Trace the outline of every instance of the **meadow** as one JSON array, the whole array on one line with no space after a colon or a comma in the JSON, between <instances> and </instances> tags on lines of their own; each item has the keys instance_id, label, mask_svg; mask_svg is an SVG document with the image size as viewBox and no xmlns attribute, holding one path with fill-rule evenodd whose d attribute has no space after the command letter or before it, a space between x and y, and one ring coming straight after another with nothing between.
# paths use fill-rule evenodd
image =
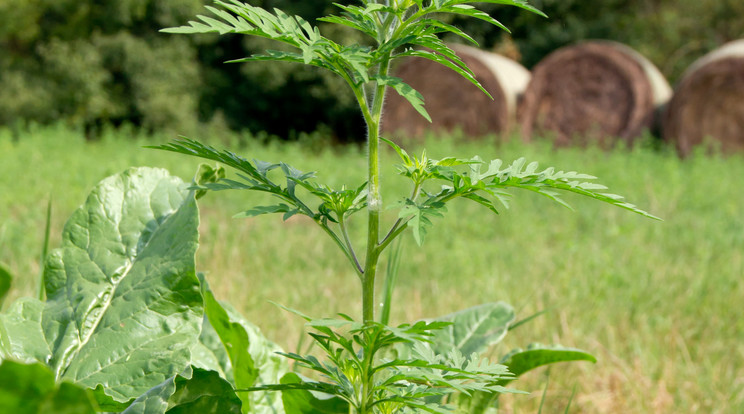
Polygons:
<instances>
[{"instance_id":1,"label":"meadow","mask_svg":"<svg viewBox=\"0 0 744 414\"><path fill-rule=\"evenodd\" d=\"M656 222L614 207L568 196L573 212L531 193L514 192L512 208L497 216L471 203L455 203L445 217L437 221L423 247L417 247L409 234L404 240L403 257L391 320L394 324L446 314L476 304L501 300L513 304L522 318L547 309L546 313L511 333L494 353L494 357L531 342L554 343L585 349L597 356L598 364L566 363L551 367L544 412L563 412L575 387L570 413L744 413L744 285L740 281L744 272L744 196L739 179L744 176L744 158L699 153L681 161L673 151L640 145L632 149L555 148L548 142L527 143L493 138L476 141L455 137L430 137L425 145L429 155L513 159L523 156L542 165L594 174L602 184L665 221ZM263 202L249 193L211 193L200 201L202 222L198 267L209 274L215 295L234 304L270 338L289 351L301 344L301 320L268 302L273 300L317 317L343 312L359 316L358 283L340 252L310 221L295 218L283 223L277 216L233 220L232 215ZM107 132L99 142L85 142L82 133L58 126L34 129L14 140L9 131L0 131L0 259L16 277L9 302L22 295L34 295L39 272L47 204L52 199L51 248L59 242L63 223L100 179L134 165L158 166L190 180L199 160L141 147L168 142L171 136L140 136L131 132ZM321 139L307 139L297 143L265 142L220 133L220 138L197 137L215 146L228 146L247 158L287 162L305 171L316 171L326 182L356 186L364 181L364 152L356 146L330 146ZM536 413L547 378L546 370L537 370L514 385L533 394L505 398L502 413ZM404 181L396 176L392 150L383 154L385 201L407 190ZM365 222L351 224L358 240Z\"/></svg>"}]
</instances>

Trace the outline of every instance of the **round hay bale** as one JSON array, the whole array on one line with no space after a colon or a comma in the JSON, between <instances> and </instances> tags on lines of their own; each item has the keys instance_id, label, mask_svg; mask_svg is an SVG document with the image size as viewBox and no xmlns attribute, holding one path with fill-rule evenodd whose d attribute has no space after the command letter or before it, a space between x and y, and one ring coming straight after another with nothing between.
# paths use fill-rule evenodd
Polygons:
<instances>
[{"instance_id":1,"label":"round hay bale","mask_svg":"<svg viewBox=\"0 0 744 414\"><path fill-rule=\"evenodd\" d=\"M451 131L459 127L469 138L508 131L515 121L518 97L525 89L530 77L529 71L516 62L503 56L462 45L450 45L458 55L471 69L480 83L492 96L493 101L475 86L447 67L423 58L406 58L395 68L394 75L399 77L421 93L425 100L425 107L432 119L432 124L416 112L407 101L394 92L390 92L386 101L382 129L385 134L396 133L401 134L406 138L420 138L426 131Z\"/></svg>"},{"instance_id":2,"label":"round hay bale","mask_svg":"<svg viewBox=\"0 0 744 414\"><path fill-rule=\"evenodd\" d=\"M655 111L669 100L672 92L669 84L654 65L629 47L611 41L591 41L559 49L546 57L534 68L532 80L528 86L519 109L523 138L528 141L534 135L553 135L559 145L596 141L605 146L612 143L617 137L630 144L645 129L653 129Z\"/></svg>"},{"instance_id":3,"label":"round hay bale","mask_svg":"<svg viewBox=\"0 0 744 414\"><path fill-rule=\"evenodd\" d=\"M663 136L666 141L675 143L680 156L687 156L696 145L703 143L706 138L714 139L724 153L744 150L744 39L728 43L694 62L685 72L675 90L674 96L666 108L663 120Z\"/></svg>"}]
</instances>

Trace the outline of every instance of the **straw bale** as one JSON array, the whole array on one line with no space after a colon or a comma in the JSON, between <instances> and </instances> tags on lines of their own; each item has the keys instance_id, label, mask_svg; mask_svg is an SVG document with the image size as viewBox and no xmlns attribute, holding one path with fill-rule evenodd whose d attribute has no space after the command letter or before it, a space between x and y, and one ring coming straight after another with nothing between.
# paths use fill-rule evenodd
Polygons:
<instances>
[{"instance_id":1,"label":"straw bale","mask_svg":"<svg viewBox=\"0 0 744 414\"><path fill-rule=\"evenodd\" d=\"M507 131L515 124L516 110L518 97L525 89L530 77L529 71L513 60L474 48L460 45L450 45L465 63L472 69L476 78L494 99L490 99L476 87L452 70L435 62L420 58L406 58L395 68L394 75L400 77L424 96L426 109L432 117L432 124L416 112L407 101L391 91L386 101L382 129L385 134L398 134L405 138L420 138L426 131L451 131L459 127L468 137L477 137L492 133L499 133Z\"/></svg>"},{"instance_id":2,"label":"straw bale","mask_svg":"<svg viewBox=\"0 0 744 414\"><path fill-rule=\"evenodd\" d=\"M607 146L619 138L630 144L644 130L653 128L656 109L666 103L671 95L671 88L656 67L642 56L627 46L609 41L590 41L562 48L549 55L534 68L532 80L528 86L519 110L522 133L525 140L530 140L532 136L554 136L558 145L595 141Z\"/></svg>"},{"instance_id":3,"label":"straw bale","mask_svg":"<svg viewBox=\"0 0 744 414\"><path fill-rule=\"evenodd\" d=\"M681 156L687 156L693 148L709 138L725 153L744 150L744 39L729 43L699 59L691 65L683 75L665 112L663 120L663 136L666 141L675 144Z\"/></svg>"}]
</instances>

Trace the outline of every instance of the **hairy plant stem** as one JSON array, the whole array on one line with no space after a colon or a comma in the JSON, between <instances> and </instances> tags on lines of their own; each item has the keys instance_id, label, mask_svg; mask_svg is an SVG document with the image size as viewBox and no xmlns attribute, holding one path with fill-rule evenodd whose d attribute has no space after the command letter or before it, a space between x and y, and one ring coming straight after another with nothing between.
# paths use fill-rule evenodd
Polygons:
<instances>
[{"instance_id":1,"label":"hairy plant stem","mask_svg":"<svg viewBox=\"0 0 744 414\"><path fill-rule=\"evenodd\" d=\"M368 194L367 198L368 210L368 231L365 266L362 282L362 300L363 322L374 322L375 306L375 280L379 258L382 249L379 244L380 220L380 213L382 209L382 202L380 188L379 155L379 136L385 90L385 85L377 84L372 99L372 107L370 112L370 118L366 119L368 134ZM378 69L378 76L387 76L389 68L389 58L382 61Z\"/></svg>"}]
</instances>

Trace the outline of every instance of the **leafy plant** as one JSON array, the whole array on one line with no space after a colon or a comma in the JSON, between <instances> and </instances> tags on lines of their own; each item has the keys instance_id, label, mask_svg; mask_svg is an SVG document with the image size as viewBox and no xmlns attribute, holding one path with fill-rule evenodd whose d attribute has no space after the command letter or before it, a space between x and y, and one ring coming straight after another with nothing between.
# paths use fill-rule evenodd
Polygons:
<instances>
[{"instance_id":1,"label":"leafy plant","mask_svg":"<svg viewBox=\"0 0 744 414\"><path fill-rule=\"evenodd\" d=\"M341 77L353 92L367 127L367 182L337 189L316 182L315 172L303 172L283 162L250 161L228 150L219 150L186 137L156 148L216 161L238 170L238 177L195 186L195 190L248 190L267 193L279 200L276 204L256 206L237 214L237 218L280 213L285 220L295 215L305 215L319 225L347 258L362 287L362 308L361 323L343 314L344 321L306 318L316 344L325 352L330 362L320 362L315 357L284 354L304 367L321 374L327 382L299 379L255 387L248 390L318 391L333 395L349 404L357 413L388 412L410 409L440 412L444 405L424 403L422 398L458 392L467 395L505 391L495 384L508 381L507 370L487 365L481 372L477 357L464 358L461 350L471 351L467 344L458 343L446 357L421 344L437 337L436 329L444 327L441 323L405 325L395 328L375 322L375 285L380 254L410 227L417 244L422 244L434 219L444 214L448 203L457 198L473 201L496 213L508 206L510 188L530 190L566 206L558 191L579 194L654 218L617 195L609 193L589 175L547 168L539 171L537 163L518 159L509 165L497 160L446 158L437 161L424 154L414 158L393 141L379 136L385 92L390 88L406 99L424 117L430 120L420 93L389 72L393 61L410 56L428 59L452 69L487 94L470 69L439 37L448 33L476 43L468 34L442 20L447 15L478 19L506 30L502 24L466 0L423 0L361 1L360 5L337 4L342 14L323 17L321 21L351 28L368 37L372 46L342 44L322 35L319 29L299 16L291 16L278 9L271 11L235 0L225 0L207 8L213 16L200 16L188 25L163 30L172 33L235 33L270 39L281 45L281 49L237 59L230 62L275 61L305 64L325 69ZM411 194L385 206L381 197L379 165L381 141L393 148L402 162L398 172L411 181ZM355 213L366 211L367 237L365 249L359 251L350 238L348 228ZM405 342L413 359L387 359L380 356ZM398 209L397 219L384 231L381 214L386 207ZM482 3L511 5L542 14L522 0L495 0ZM553 354L554 360L571 359L564 355ZM472 346L482 351L481 344ZM483 341L496 342L492 337Z\"/></svg>"},{"instance_id":2,"label":"leafy plant","mask_svg":"<svg viewBox=\"0 0 744 414\"><path fill-rule=\"evenodd\" d=\"M448 204L459 197L477 203L496 213L508 206L510 188L529 190L567 206L559 191L582 195L653 218L594 182L594 176L548 168L540 171L535 162L449 158L412 157L396 143L379 135L384 94L391 87L428 118L421 95L399 79L388 75L393 60L413 56L432 60L451 68L482 89L470 70L438 36L446 32L470 39L468 35L438 19L447 13L479 19L503 28L502 24L464 0L363 1L361 6L338 5L343 13L321 20L353 28L370 37L375 46L343 45L321 35L318 29L299 17L230 0L218 3L224 9L208 8L217 18L199 16L201 21L167 31L182 33L235 32L267 38L295 48L291 51L271 51L236 61L274 60L317 65L339 75L353 91L368 127L367 182L337 189L316 182L315 172L303 172L283 162L249 161L234 153L187 139L156 147L220 162L239 171L237 178L227 178L222 167L201 166L191 187L159 169L134 168L102 181L65 225L62 247L51 252L44 263L42 298L21 298L0 316L0 374L18 371L49 384L38 397L57 405L58 395L76 395L92 404L78 408L131 413L172 413L202 411L280 413L367 413L448 412L456 405L472 412L485 412L501 392L518 392L504 387L519 374L547 363L594 358L580 350L538 346L513 352L496 365L478 356L516 326L513 309L502 303L482 305L434 320L391 326L387 322L395 279L395 266L389 267L383 323L375 320L375 285L380 255L408 229L420 245L436 218L446 214ZM198 198L210 190L252 190L272 195L278 203L247 208L237 218L280 213L284 219L304 214L320 226L343 253L362 286L362 316L357 320L341 313L341 319L315 319L293 310L306 320L312 340L327 358L283 352L229 306L216 300L204 276L196 273L194 256L198 243ZM399 174L412 182L410 194L386 205L381 198L379 169L381 141L392 148L400 159ZM359 251L348 234L353 216L366 212L367 244ZM310 379L288 370L287 359L316 376ZM521 0L495 0L487 3L514 5L539 13ZM387 229L382 226L384 208L398 209Z\"/></svg>"},{"instance_id":3,"label":"leafy plant","mask_svg":"<svg viewBox=\"0 0 744 414\"><path fill-rule=\"evenodd\" d=\"M282 350L264 338L257 329L230 306L216 301L205 278L195 273L198 215L194 193L182 181L161 169L133 168L102 181L92 191L85 204L76 211L65 225L62 247L51 252L44 265L45 301L29 297L18 299L0 318L0 411L41 412L82 412L173 413L198 411L205 407L223 412L280 412L281 402L277 396L264 393L236 394L234 388L254 386L254 381L278 382L287 370L287 362L275 352ZM196 182L209 182L220 177L220 170L201 166ZM9 280L7 272L0 266L0 282Z\"/></svg>"}]
</instances>

